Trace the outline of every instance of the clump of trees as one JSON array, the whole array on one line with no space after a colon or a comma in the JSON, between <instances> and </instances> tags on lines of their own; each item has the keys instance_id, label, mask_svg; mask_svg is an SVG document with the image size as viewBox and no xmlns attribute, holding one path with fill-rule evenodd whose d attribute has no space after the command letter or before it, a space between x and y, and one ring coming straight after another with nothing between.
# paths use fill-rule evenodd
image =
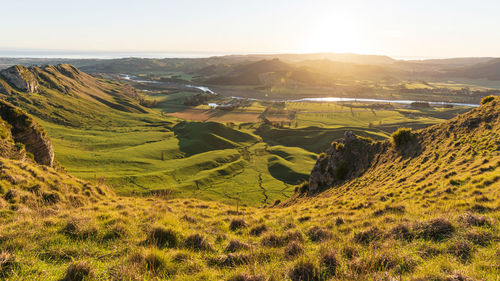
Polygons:
<instances>
[{"instance_id":1,"label":"clump of trees","mask_svg":"<svg viewBox=\"0 0 500 281\"><path fill-rule=\"evenodd\" d=\"M204 94L196 94L196 95L184 98L184 105L189 106L198 106L198 105L206 103L210 98L208 95Z\"/></svg>"}]
</instances>

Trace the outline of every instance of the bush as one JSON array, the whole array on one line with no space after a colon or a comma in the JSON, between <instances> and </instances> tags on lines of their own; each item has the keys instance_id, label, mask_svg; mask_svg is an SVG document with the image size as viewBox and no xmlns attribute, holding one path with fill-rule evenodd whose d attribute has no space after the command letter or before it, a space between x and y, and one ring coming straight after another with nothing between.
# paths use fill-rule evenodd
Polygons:
<instances>
[{"instance_id":1,"label":"bush","mask_svg":"<svg viewBox=\"0 0 500 281\"><path fill-rule=\"evenodd\" d=\"M306 261L299 261L299 262L295 264L289 273L289 276L292 281L313 281L320 280L320 276L318 268L312 262Z\"/></svg>"},{"instance_id":2,"label":"bush","mask_svg":"<svg viewBox=\"0 0 500 281\"><path fill-rule=\"evenodd\" d=\"M89 264L83 261L77 261L70 264L67 269L64 278L61 280L66 281L79 281L91 279L95 276L92 269Z\"/></svg>"},{"instance_id":3,"label":"bush","mask_svg":"<svg viewBox=\"0 0 500 281\"><path fill-rule=\"evenodd\" d=\"M204 236L203 236L199 234L194 234L189 236L188 236L185 241L185 247L196 251L208 251L212 250L211 246Z\"/></svg>"},{"instance_id":4,"label":"bush","mask_svg":"<svg viewBox=\"0 0 500 281\"><path fill-rule=\"evenodd\" d=\"M396 146L396 147L400 147L410 142L414 138L414 134L413 134L411 129L409 128L399 128L397 131L392 134L392 138L393 142Z\"/></svg>"},{"instance_id":5,"label":"bush","mask_svg":"<svg viewBox=\"0 0 500 281\"><path fill-rule=\"evenodd\" d=\"M491 95L489 96L485 96L487 97L482 98L481 103L481 105L483 105L492 101L495 99L495 96Z\"/></svg>"},{"instance_id":6,"label":"bush","mask_svg":"<svg viewBox=\"0 0 500 281\"><path fill-rule=\"evenodd\" d=\"M164 228L164 227L159 226L161 227L157 227L153 228L149 235L146 241L160 248L173 248L177 246L178 244L178 239L177 235L173 230Z\"/></svg>"}]
</instances>

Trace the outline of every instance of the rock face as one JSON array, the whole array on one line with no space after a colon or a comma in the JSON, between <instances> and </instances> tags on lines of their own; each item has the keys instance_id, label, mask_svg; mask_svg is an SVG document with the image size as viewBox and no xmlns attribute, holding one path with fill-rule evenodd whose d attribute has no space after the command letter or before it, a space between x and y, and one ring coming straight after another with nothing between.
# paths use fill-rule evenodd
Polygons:
<instances>
[{"instance_id":1,"label":"rock face","mask_svg":"<svg viewBox=\"0 0 500 281\"><path fill-rule=\"evenodd\" d=\"M33 118L5 101L0 101L0 117L8 123L10 124L12 136L16 142L24 144L26 151L32 153L36 162L43 165L52 166L54 159L54 153L52 144L49 138L41 127L37 124Z\"/></svg>"},{"instance_id":2,"label":"rock face","mask_svg":"<svg viewBox=\"0 0 500 281\"><path fill-rule=\"evenodd\" d=\"M352 132L349 131L344 133L344 140L332 143L332 145L326 152L321 154L312 170L309 180L309 192L315 192L320 191L325 187L329 187L343 183L346 180L351 179L360 175L370 167L373 158L376 153L381 150L383 144L379 142L372 142L371 140L355 136Z\"/></svg>"},{"instance_id":3,"label":"rock face","mask_svg":"<svg viewBox=\"0 0 500 281\"><path fill-rule=\"evenodd\" d=\"M29 93L33 93L37 91L39 86L38 82L28 68L22 66L16 65L1 71L0 70L0 74L4 77L8 83L12 85L18 89Z\"/></svg>"}]
</instances>

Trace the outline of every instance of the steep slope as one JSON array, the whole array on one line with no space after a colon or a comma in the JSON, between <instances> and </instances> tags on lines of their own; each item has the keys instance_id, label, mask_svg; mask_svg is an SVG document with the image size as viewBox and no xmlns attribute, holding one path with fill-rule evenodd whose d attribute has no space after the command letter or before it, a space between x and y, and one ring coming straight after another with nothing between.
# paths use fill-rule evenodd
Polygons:
<instances>
[{"instance_id":1,"label":"steep slope","mask_svg":"<svg viewBox=\"0 0 500 281\"><path fill-rule=\"evenodd\" d=\"M444 176L450 177L458 173L448 174L449 166L464 172L477 171L479 164L472 160L479 158L486 163L491 163L494 169L498 163L500 147L500 110L499 97L480 107L446 122L419 131L401 130L394 133L392 141L377 142L357 137L347 131L341 143L333 143L330 149L321 155L312 171L309 183L309 190L314 191L321 186L341 185L346 180L356 179L358 184L369 185L376 183L376 179L384 178L384 185L389 180L394 181L403 186L410 186L405 182L414 183L426 183ZM404 170L404 175L398 173Z\"/></svg>"},{"instance_id":2,"label":"steep slope","mask_svg":"<svg viewBox=\"0 0 500 281\"><path fill-rule=\"evenodd\" d=\"M52 144L44 129L29 115L5 101L0 101L0 195L0 206L9 207L14 210L24 206L31 208L56 205L60 206L65 205L78 206L104 195L104 190L68 175L59 168L53 168L54 154Z\"/></svg>"}]
</instances>

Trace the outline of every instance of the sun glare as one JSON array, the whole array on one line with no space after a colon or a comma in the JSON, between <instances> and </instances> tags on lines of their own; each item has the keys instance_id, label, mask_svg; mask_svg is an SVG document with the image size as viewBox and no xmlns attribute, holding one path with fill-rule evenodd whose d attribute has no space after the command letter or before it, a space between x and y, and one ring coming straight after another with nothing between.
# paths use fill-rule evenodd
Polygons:
<instances>
[{"instance_id":1,"label":"sun glare","mask_svg":"<svg viewBox=\"0 0 500 281\"><path fill-rule=\"evenodd\" d=\"M359 19L354 16L346 10L338 10L337 10L330 13L319 16L315 23L308 39L304 43L303 52L346 52L365 53L368 51L366 39L361 28Z\"/></svg>"}]
</instances>

